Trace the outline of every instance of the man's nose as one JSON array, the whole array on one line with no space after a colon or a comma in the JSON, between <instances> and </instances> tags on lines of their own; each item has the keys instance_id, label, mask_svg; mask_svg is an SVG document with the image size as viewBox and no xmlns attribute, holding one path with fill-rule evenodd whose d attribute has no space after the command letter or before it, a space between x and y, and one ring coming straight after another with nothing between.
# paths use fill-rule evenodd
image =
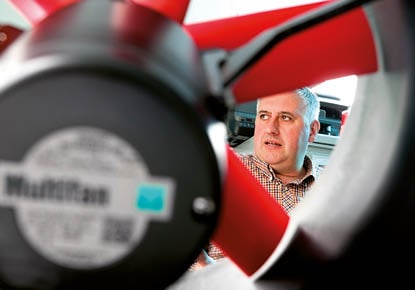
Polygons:
<instances>
[{"instance_id":1,"label":"man's nose","mask_svg":"<svg viewBox=\"0 0 415 290\"><path fill-rule=\"evenodd\" d=\"M279 123L277 119L272 119L271 121L270 119L270 123L269 121L266 128L267 132L267 133L272 134L279 134Z\"/></svg>"}]
</instances>

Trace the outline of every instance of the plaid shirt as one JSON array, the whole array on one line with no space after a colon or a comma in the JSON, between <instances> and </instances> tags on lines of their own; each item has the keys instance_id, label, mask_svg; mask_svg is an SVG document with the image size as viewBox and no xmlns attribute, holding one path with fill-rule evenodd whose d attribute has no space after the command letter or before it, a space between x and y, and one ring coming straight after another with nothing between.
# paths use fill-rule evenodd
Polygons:
<instances>
[{"instance_id":1,"label":"plaid shirt","mask_svg":"<svg viewBox=\"0 0 415 290\"><path fill-rule=\"evenodd\" d=\"M315 180L313 173L313 168L311 159L306 155L304 162L304 167L306 170L305 176L300 180L296 179L284 185L280 179L276 176L275 172L270 165L262 161L252 154L239 156L242 162L265 188L272 197L281 205L284 210L288 213L298 204L305 195L306 191L310 189ZM224 257L223 252L217 247L214 244L210 243L207 251L210 257L217 259Z\"/></svg>"}]
</instances>

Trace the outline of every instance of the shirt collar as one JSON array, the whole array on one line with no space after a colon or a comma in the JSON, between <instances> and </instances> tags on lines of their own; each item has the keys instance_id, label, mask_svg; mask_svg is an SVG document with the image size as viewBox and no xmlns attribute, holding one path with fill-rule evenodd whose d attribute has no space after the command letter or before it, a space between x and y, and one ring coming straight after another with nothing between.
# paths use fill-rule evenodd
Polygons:
<instances>
[{"instance_id":1,"label":"shirt collar","mask_svg":"<svg viewBox=\"0 0 415 290\"><path fill-rule=\"evenodd\" d=\"M267 163L258 158L255 154L252 159L255 164L269 179L269 181L271 181L277 178L277 177L273 168ZM299 184L305 181L310 179L314 182L315 176L314 170L313 168L311 159L306 155L304 159L303 167L306 169L306 173L302 179L296 182L297 183Z\"/></svg>"}]
</instances>

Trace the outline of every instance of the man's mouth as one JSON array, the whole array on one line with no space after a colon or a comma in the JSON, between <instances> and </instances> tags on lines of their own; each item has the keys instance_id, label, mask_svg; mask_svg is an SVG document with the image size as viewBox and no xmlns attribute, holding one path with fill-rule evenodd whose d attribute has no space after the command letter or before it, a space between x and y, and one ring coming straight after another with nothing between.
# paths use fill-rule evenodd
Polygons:
<instances>
[{"instance_id":1,"label":"man's mouth","mask_svg":"<svg viewBox=\"0 0 415 290\"><path fill-rule=\"evenodd\" d=\"M277 146L281 146L281 144L275 141L267 140L266 142L265 140L265 145Z\"/></svg>"}]
</instances>

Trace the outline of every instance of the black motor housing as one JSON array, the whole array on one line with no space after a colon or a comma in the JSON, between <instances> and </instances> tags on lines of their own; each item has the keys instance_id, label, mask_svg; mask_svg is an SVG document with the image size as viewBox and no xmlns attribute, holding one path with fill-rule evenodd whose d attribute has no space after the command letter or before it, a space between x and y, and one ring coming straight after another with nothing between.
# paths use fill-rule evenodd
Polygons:
<instances>
[{"instance_id":1,"label":"black motor housing","mask_svg":"<svg viewBox=\"0 0 415 290\"><path fill-rule=\"evenodd\" d=\"M179 24L154 11L126 1L88 0L68 6L54 13L25 33L2 55L0 66L0 185L2 189L0 203L0 273L1 289L164 289L184 273L207 243L216 225L221 187L221 155L216 148L225 148L225 129L216 131L211 128L222 128L205 107L209 92L197 47ZM212 135L219 146L212 146Z\"/></svg>"}]
</instances>

